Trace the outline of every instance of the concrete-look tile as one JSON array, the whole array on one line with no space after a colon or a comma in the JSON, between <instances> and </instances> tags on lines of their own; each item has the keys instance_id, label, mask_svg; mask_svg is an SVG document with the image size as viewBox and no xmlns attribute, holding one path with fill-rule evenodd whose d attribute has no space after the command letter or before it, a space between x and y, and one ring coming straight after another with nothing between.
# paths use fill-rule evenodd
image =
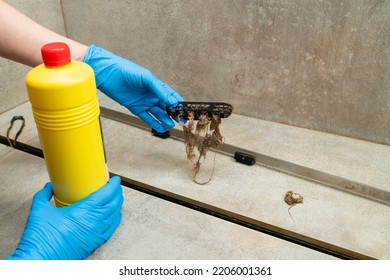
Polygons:
<instances>
[{"instance_id":1,"label":"concrete-look tile","mask_svg":"<svg viewBox=\"0 0 390 280\"><path fill-rule=\"evenodd\" d=\"M24 79L29 69L27 66L22 65L15 62L4 59L0 57L0 80L1 84L0 99L0 113L4 112L27 101L28 99L27 93L25 89L25 83Z\"/></svg>"},{"instance_id":2,"label":"concrete-look tile","mask_svg":"<svg viewBox=\"0 0 390 280\"><path fill-rule=\"evenodd\" d=\"M4 145L1 145L0 143L0 158L4 155L12 150L12 149Z\"/></svg>"},{"instance_id":3,"label":"concrete-look tile","mask_svg":"<svg viewBox=\"0 0 390 280\"><path fill-rule=\"evenodd\" d=\"M41 158L38 158L17 150L12 150L0 158L0 164L1 168L0 177L0 236L1 243L0 248L0 259L13 253L22 235L31 204L34 193L41 189L48 180L48 178L44 162Z\"/></svg>"},{"instance_id":4,"label":"concrete-look tile","mask_svg":"<svg viewBox=\"0 0 390 280\"><path fill-rule=\"evenodd\" d=\"M352 180L390 191L390 146L373 143L322 132L300 128L243 116L234 114L232 116L224 120L220 128L226 143L245 149L281 159Z\"/></svg>"},{"instance_id":5,"label":"concrete-look tile","mask_svg":"<svg viewBox=\"0 0 390 280\"><path fill-rule=\"evenodd\" d=\"M330 256L244 228L195 211L190 210L124 187L125 202L123 208L123 218L121 224L110 240L96 250L88 259L333 259ZM0 251L0 259L12 254L22 235L30 207L33 194L40 189L48 179L43 159L15 150L0 158L2 172L0 176L0 238L1 242Z\"/></svg>"},{"instance_id":6,"label":"concrete-look tile","mask_svg":"<svg viewBox=\"0 0 390 280\"><path fill-rule=\"evenodd\" d=\"M21 142L25 143L36 137L38 134L37 130L33 116L30 102L28 101L16 107L0 115L0 135L5 136L7 135L7 131L11 124L11 120L16 116L22 116L25 120L25 125L22 131L17 140ZM13 125L12 129L10 130L9 137L12 140L14 140L16 134L21 127L22 121L20 120L16 120Z\"/></svg>"},{"instance_id":7,"label":"concrete-look tile","mask_svg":"<svg viewBox=\"0 0 390 280\"><path fill-rule=\"evenodd\" d=\"M124 188L125 204L123 210L123 219L117 230L104 248L99 249L91 255L89 259L188 259L313 259L333 259L333 257L280 240L272 237L189 209L130 189Z\"/></svg>"},{"instance_id":8,"label":"concrete-look tile","mask_svg":"<svg viewBox=\"0 0 390 280\"><path fill-rule=\"evenodd\" d=\"M293 0L287 1L184 1L180 0L160 1L153 0L131 1L82 0L76 1L62 0L68 35L87 44L96 44L150 69L153 73L182 94L186 100L201 101L225 101L233 104L240 114L378 142L390 144L389 79L385 78L390 69L388 58L390 47L385 38L390 31L388 20L390 1L304 1Z\"/></svg>"},{"instance_id":9,"label":"concrete-look tile","mask_svg":"<svg viewBox=\"0 0 390 280\"><path fill-rule=\"evenodd\" d=\"M106 148L109 169L114 172L168 191L188 197L281 227L307 235L311 237L378 258L390 258L387 246L390 241L390 207L343 192L312 183L258 166L246 166L235 162L232 158L220 155L216 156L216 166L213 179L209 184L202 186L195 184L192 180L192 175L186 163L185 148L182 142L171 139L161 139L153 136L148 132L103 118L103 129L105 136ZM283 200L285 192L292 190L304 196L304 203L291 208L289 215L288 206ZM207 160L213 160L210 155Z\"/></svg>"}]
</instances>

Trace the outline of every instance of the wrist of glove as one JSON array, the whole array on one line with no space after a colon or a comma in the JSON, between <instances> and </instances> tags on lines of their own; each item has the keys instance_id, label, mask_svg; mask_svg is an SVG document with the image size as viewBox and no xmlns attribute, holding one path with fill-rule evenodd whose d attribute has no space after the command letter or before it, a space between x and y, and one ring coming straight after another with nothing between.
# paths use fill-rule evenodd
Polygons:
<instances>
[{"instance_id":1,"label":"wrist of glove","mask_svg":"<svg viewBox=\"0 0 390 280\"><path fill-rule=\"evenodd\" d=\"M174 123L166 112L166 106L177 106L178 102L184 100L179 94L155 76L148 70L130 61L116 55L102 48L92 45L88 49L83 61L93 68L95 75L97 88L105 94L125 107L158 132L164 132L169 128L174 127Z\"/></svg>"},{"instance_id":2,"label":"wrist of glove","mask_svg":"<svg viewBox=\"0 0 390 280\"><path fill-rule=\"evenodd\" d=\"M109 239L121 221L121 209L123 202L122 190L119 177L112 177L107 184L87 197L71 205L61 208L57 208L49 202L53 194L52 191L51 183L47 183L44 188L35 194L33 200L32 205L25 229L20 242L13 255L5 259L38 259L47 260L51 259L64 260L79 260L84 259L92 252L102 244Z\"/></svg>"}]
</instances>

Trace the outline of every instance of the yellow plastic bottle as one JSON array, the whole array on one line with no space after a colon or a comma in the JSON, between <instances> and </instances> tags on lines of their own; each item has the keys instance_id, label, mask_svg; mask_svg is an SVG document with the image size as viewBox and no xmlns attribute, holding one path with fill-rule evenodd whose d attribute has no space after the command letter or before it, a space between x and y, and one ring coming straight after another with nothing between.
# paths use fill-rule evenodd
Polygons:
<instances>
[{"instance_id":1,"label":"yellow plastic bottle","mask_svg":"<svg viewBox=\"0 0 390 280\"><path fill-rule=\"evenodd\" d=\"M100 112L93 70L89 65L78 61L71 61L69 47L64 43L51 43L42 47L41 51L44 63L32 69L26 76L26 85L45 160L46 165L53 189L55 203L59 207L71 204L87 196L107 183L109 178L107 168L99 117Z\"/></svg>"}]
</instances>

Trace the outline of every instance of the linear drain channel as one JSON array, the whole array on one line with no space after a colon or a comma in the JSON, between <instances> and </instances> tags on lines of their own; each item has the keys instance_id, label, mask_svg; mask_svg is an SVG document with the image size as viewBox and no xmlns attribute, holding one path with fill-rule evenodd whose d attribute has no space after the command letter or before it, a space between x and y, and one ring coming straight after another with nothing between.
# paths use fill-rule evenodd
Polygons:
<instances>
[{"instance_id":1,"label":"linear drain channel","mask_svg":"<svg viewBox=\"0 0 390 280\"><path fill-rule=\"evenodd\" d=\"M291 242L341 259L352 259L369 260L375 258L353 251L316 239L291 231L257 220L220 208L183 196L140 182L131 179L114 173L110 172L110 176L119 176L121 179L121 185L127 187L159 198L212 216L260 232L273 236L277 238ZM15 149L43 158L43 153L41 149L32 146L21 142L15 142ZM0 135L0 143L9 146L9 143L6 137Z\"/></svg>"},{"instance_id":2,"label":"linear drain channel","mask_svg":"<svg viewBox=\"0 0 390 280\"><path fill-rule=\"evenodd\" d=\"M214 151L234 158L235 152L239 151L253 155L256 159L256 164L285 174L333 188L384 204L390 205L390 192L385 191L372 186L327 173L273 157L240 148L229 144L223 143L220 148ZM101 116L113 120L142 129L150 131L150 128L139 119L131 115L123 113L110 109L104 107L100 107L101 111ZM177 129L171 129L170 132L171 138L176 140L183 141L183 132Z\"/></svg>"}]
</instances>

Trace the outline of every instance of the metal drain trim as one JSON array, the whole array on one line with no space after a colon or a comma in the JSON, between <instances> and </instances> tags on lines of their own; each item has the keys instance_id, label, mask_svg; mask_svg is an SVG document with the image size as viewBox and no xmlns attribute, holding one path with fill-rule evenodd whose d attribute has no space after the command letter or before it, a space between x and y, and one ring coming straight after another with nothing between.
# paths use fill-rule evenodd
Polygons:
<instances>
[{"instance_id":1,"label":"metal drain trim","mask_svg":"<svg viewBox=\"0 0 390 280\"><path fill-rule=\"evenodd\" d=\"M365 184L327 173L280 159L240 148L235 146L224 143L219 149L213 151L233 157L236 151L246 152L255 156L257 165L264 167L286 174L329 187L330 187L368 199L385 204L390 205L390 192ZM110 109L101 106L101 116L113 120L129 125L146 130L151 131L149 127L137 117ZM171 138L176 140L183 141L183 131L176 129L171 129L170 132Z\"/></svg>"}]
</instances>

